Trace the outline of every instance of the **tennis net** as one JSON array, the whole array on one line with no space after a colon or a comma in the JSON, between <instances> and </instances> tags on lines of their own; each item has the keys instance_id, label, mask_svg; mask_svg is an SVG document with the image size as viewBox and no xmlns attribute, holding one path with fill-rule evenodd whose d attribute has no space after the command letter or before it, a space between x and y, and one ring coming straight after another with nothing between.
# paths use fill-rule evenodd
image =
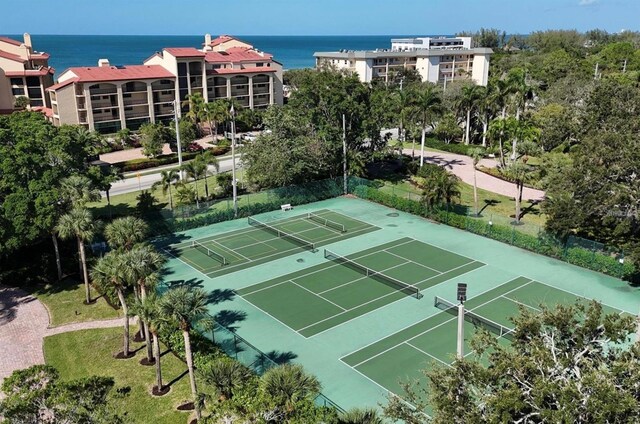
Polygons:
<instances>
[{"instance_id":1,"label":"tennis net","mask_svg":"<svg viewBox=\"0 0 640 424\"><path fill-rule=\"evenodd\" d=\"M341 232L341 233L345 233L347 231L344 225L328 219L322 217L313 213L307 213L307 219L318 223L329 228L331 228Z\"/></svg>"},{"instance_id":2,"label":"tennis net","mask_svg":"<svg viewBox=\"0 0 640 424\"><path fill-rule=\"evenodd\" d=\"M514 329L502 325L469 310L465 310L464 317L466 321L471 323L477 327L481 327L499 336L511 341L513 340ZM434 306L455 316L458 314L458 305L437 296L435 295Z\"/></svg>"},{"instance_id":3,"label":"tennis net","mask_svg":"<svg viewBox=\"0 0 640 424\"><path fill-rule=\"evenodd\" d=\"M354 261L325 249L324 254L325 258L342 265L346 266L359 272L373 279L396 289L408 295L414 296L420 300L421 296L419 288L413 285L401 281L386 275L381 272L373 270Z\"/></svg>"},{"instance_id":4,"label":"tennis net","mask_svg":"<svg viewBox=\"0 0 640 424\"><path fill-rule=\"evenodd\" d=\"M248 221L249 225L266 230L278 236L279 237L297 244L306 249L315 250L315 244L307 240L301 238L295 235L281 230L275 227L257 220L251 217L248 217Z\"/></svg>"},{"instance_id":5,"label":"tennis net","mask_svg":"<svg viewBox=\"0 0 640 424\"><path fill-rule=\"evenodd\" d=\"M209 257L214 259L221 263L223 265L227 265L228 262L224 256L208 248L197 241L192 241L191 247L205 254Z\"/></svg>"}]
</instances>

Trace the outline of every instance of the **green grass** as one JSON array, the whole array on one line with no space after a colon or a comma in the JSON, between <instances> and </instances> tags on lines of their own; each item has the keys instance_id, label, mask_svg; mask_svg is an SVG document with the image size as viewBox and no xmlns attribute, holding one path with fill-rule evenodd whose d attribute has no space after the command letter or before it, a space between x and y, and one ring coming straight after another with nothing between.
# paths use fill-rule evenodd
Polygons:
<instances>
[{"instance_id":1,"label":"green grass","mask_svg":"<svg viewBox=\"0 0 640 424\"><path fill-rule=\"evenodd\" d=\"M137 190L127 193L111 196L111 213L116 216L130 215L134 213L138 202L137 197L141 192ZM105 196L98 202L91 202L86 205L90 208L95 216L109 216L109 206ZM149 190L157 201L156 203L160 208L170 210L169 197L169 193L163 194L161 189ZM216 193L217 184L215 176L209 176L207 179L210 194ZM205 194L205 188L204 179L198 180L198 193L202 198ZM243 170L237 170L237 177L241 182L245 179ZM174 198L174 207L177 207L176 194L176 190L173 186L172 191ZM186 184L194 188L195 182L189 182Z\"/></svg>"},{"instance_id":2,"label":"green grass","mask_svg":"<svg viewBox=\"0 0 640 424\"><path fill-rule=\"evenodd\" d=\"M95 303L88 305L84 304L85 297L84 284L75 278L69 277L58 283L42 285L32 288L26 288L44 304L49 312L50 320L50 325L54 327L69 323L109 319L120 317L120 311L115 309L107 303L103 297L98 298ZM92 290L92 297L94 298L99 294L94 290Z\"/></svg>"},{"instance_id":3,"label":"green grass","mask_svg":"<svg viewBox=\"0 0 640 424\"><path fill-rule=\"evenodd\" d=\"M165 383L180 377L171 387L170 393L162 397L155 397L150 394L150 390L155 380L155 370L153 366L141 366L138 361L144 356L144 350L139 350L134 358L123 360L117 360L112 356L121 350L122 328L111 328L76 331L47 337L44 341L45 362L58 370L62 378L66 380L76 379L96 375L113 377L118 388L129 393L114 399L114 405L117 411L125 415L125 422L136 423L172 424L186 422L189 413L177 411L175 407L191 399L188 378L185 365L170 352L162 356L163 376ZM142 347L142 343L131 343L134 349Z\"/></svg>"},{"instance_id":4,"label":"green grass","mask_svg":"<svg viewBox=\"0 0 640 424\"><path fill-rule=\"evenodd\" d=\"M505 225L514 220L512 217L515 213L515 199L478 188L478 205L481 215L481 219L490 220L495 223ZM537 234L539 228L543 227L546 221L546 217L541 211L539 205L533 205L529 202L523 201L521 207L524 215L521 221L525 224L515 227L520 231ZM403 197L408 197L416 200L421 196L422 190L413 185L408 181L402 181L397 183L387 182L381 190ZM472 214L474 207L473 186L460 181L459 187L461 193L459 204L468 208L469 213Z\"/></svg>"}]
</instances>

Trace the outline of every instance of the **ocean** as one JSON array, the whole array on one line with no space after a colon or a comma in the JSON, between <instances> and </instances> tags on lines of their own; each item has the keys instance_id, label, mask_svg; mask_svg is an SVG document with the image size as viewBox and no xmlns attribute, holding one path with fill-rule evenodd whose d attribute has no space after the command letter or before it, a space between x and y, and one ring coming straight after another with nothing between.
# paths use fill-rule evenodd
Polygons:
<instances>
[{"instance_id":1,"label":"ocean","mask_svg":"<svg viewBox=\"0 0 640 424\"><path fill-rule=\"evenodd\" d=\"M155 52L167 47L195 47L200 48L205 36L154 36L42 35L32 34L32 42L35 50L47 52L51 55L49 64L55 68L57 76L67 68L77 66L96 66L99 58L108 58L111 64L118 65L140 64ZM284 69L292 69L312 67L316 64L312 54L317 51L337 51L341 49L361 50L390 47L390 38L409 37L414 35L377 35L375 36L239 36L237 37L252 44L258 49L273 54L275 59L283 64ZM12 38L22 41L22 35L8 35Z\"/></svg>"}]
</instances>

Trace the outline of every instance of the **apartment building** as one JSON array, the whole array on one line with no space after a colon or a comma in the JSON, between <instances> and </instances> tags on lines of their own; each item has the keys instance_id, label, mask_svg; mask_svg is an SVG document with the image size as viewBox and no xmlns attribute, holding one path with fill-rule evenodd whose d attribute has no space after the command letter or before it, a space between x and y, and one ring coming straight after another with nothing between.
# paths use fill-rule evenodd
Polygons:
<instances>
[{"instance_id":1,"label":"apartment building","mask_svg":"<svg viewBox=\"0 0 640 424\"><path fill-rule=\"evenodd\" d=\"M49 88L54 125L78 124L102 133L113 133L122 128L137 129L146 122L164 122L173 119L174 104L180 105L178 113L188 112L188 105L184 102L190 94L200 93L207 102L225 98L235 98L241 106L253 109L261 109L273 104L282 104L282 65L275 61L271 55L258 50L249 44L230 36L221 36L215 39L206 34L202 49L192 47L166 48L145 60L142 65L126 66L112 66L107 59L101 59L97 67L84 67L70 68L61 74L56 85Z\"/></svg>"},{"instance_id":2,"label":"apartment building","mask_svg":"<svg viewBox=\"0 0 640 424\"><path fill-rule=\"evenodd\" d=\"M26 32L22 42L5 37L0 37L0 113L12 113L17 97L25 97L29 99L30 106L36 108L46 108L50 106L49 98L46 94L46 89L53 84L54 69L48 66L49 54L35 51L32 46L31 37Z\"/></svg>"},{"instance_id":3,"label":"apartment building","mask_svg":"<svg viewBox=\"0 0 640 424\"><path fill-rule=\"evenodd\" d=\"M480 85L487 85L490 57L493 51L487 48L474 48L470 37L448 38L425 38L397 39L392 40L392 48L367 51L344 50L336 52L317 52L313 55L316 59L316 67L330 66L339 70L343 69L357 73L361 81L366 82L377 80L388 82L392 72L403 70L414 70L419 73L423 81L438 83L462 79L469 79Z\"/></svg>"}]
</instances>

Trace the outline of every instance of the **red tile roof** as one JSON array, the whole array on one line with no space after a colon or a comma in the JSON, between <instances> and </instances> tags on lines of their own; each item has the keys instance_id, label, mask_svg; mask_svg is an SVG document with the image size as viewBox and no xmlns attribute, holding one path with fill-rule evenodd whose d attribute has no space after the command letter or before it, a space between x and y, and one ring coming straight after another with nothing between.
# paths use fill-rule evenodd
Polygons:
<instances>
[{"instance_id":1,"label":"red tile roof","mask_svg":"<svg viewBox=\"0 0 640 424\"><path fill-rule=\"evenodd\" d=\"M71 78L69 79L58 83L51 86L46 89L46 91L54 91L67 86L73 83L78 82L78 78Z\"/></svg>"},{"instance_id":2,"label":"red tile roof","mask_svg":"<svg viewBox=\"0 0 640 424\"><path fill-rule=\"evenodd\" d=\"M17 62L25 63L28 60L24 59L17 55L1 50L0 51L0 57Z\"/></svg>"},{"instance_id":3,"label":"red tile roof","mask_svg":"<svg viewBox=\"0 0 640 424\"><path fill-rule=\"evenodd\" d=\"M276 72L276 69L268 67L249 67L251 68L235 69L228 68L224 69L215 69L207 71L207 75L230 74L234 74L257 73L261 73Z\"/></svg>"},{"instance_id":4,"label":"red tile roof","mask_svg":"<svg viewBox=\"0 0 640 424\"><path fill-rule=\"evenodd\" d=\"M8 77L34 76L44 76L48 74L55 74L55 69L50 67L43 67L40 69L29 70L19 71L8 71L4 73Z\"/></svg>"},{"instance_id":5,"label":"red tile roof","mask_svg":"<svg viewBox=\"0 0 640 424\"><path fill-rule=\"evenodd\" d=\"M31 59L43 59L45 60L50 58L50 56L48 53L42 52L35 52L37 53L32 53L30 56Z\"/></svg>"},{"instance_id":6,"label":"red tile roof","mask_svg":"<svg viewBox=\"0 0 640 424\"><path fill-rule=\"evenodd\" d=\"M0 36L0 42L4 42L8 44L13 44L11 45L19 46L23 44L22 42L6 37L2 36Z\"/></svg>"},{"instance_id":7,"label":"red tile roof","mask_svg":"<svg viewBox=\"0 0 640 424\"><path fill-rule=\"evenodd\" d=\"M212 46L216 46L228 41L234 40L241 41L234 37L227 35L221 35L214 39L213 39L210 45Z\"/></svg>"},{"instance_id":8,"label":"red tile roof","mask_svg":"<svg viewBox=\"0 0 640 424\"><path fill-rule=\"evenodd\" d=\"M69 68L65 73L70 71L77 76L78 82L97 82L116 81L146 79L157 79L161 78L172 79L176 77L163 67L159 65L134 65L119 67L114 66L102 67L81 67Z\"/></svg>"},{"instance_id":9,"label":"red tile roof","mask_svg":"<svg viewBox=\"0 0 640 424\"><path fill-rule=\"evenodd\" d=\"M204 57L205 53L192 47L188 47L184 48L165 48L164 51L166 51L175 57Z\"/></svg>"},{"instance_id":10,"label":"red tile roof","mask_svg":"<svg viewBox=\"0 0 640 424\"><path fill-rule=\"evenodd\" d=\"M207 52L206 55L205 60L210 63L221 63L254 61L262 61L269 62L272 58L272 54L264 53L260 54L256 50L245 48L238 47L229 49L225 52Z\"/></svg>"},{"instance_id":11,"label":"red tile roof","mask_svg":"<svg viewBox=\"0 0 640 424\"><path fill-rule=\"evenodd\" d=\"M39 106L37 107L33 107L32 110L34 111L43 113L46 117L53 117L53 111L51 108Z\"/></svg>"}]
</instances>

